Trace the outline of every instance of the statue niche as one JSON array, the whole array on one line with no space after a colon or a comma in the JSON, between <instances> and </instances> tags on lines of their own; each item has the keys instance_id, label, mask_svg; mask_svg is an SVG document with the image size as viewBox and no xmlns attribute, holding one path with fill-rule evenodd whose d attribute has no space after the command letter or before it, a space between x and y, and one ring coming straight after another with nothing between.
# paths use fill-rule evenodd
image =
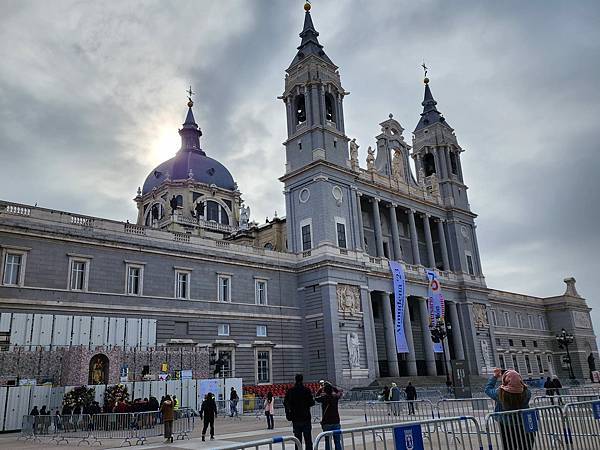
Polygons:
<instances>
[{"instance_id":1,"label":"statue niche","mask_svg":"<svg viewBox=\"0 0 600 450\"><path fill-rule=\"evenodd\" d=\"M87 384L93 385L108 384L109 364L109 360L107 356L103 354L96 354L91 358L89 366L89 383Z\"/></svg>"}]
</instances>

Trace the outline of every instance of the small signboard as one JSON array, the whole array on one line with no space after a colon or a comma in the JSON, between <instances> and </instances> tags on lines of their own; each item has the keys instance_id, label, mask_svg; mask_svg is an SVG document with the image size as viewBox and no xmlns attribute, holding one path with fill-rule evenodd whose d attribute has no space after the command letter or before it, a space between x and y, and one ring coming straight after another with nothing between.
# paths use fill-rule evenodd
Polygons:
<instances>
[{"instance_id":1,"label":"small signboard","mask_svg":"<svg viewBox=\"0 0 600 450\"><path fill-rule=\"evenodd\" d=\"M121 366L120 371L120 381L123 382L127 382L128 380L129 370L128 365L125 365L125 364Z\"/></svg>"},{"instance_id":2,"label":"small signboard","mask_svg":"<svg viewBox=\"0 0 600 450\"><path fill-rule=\"evenodd\" d=\"M532 410L530 411L523 411L522 415L523 419L524 428L527 433L538 432L538 422L537 411Z\"/></svg>"},{"instance_id":3,"label":"small signboard","mask_svg":"<svg viewBox=\"0 0 600 450\"><path fill-rule=\"evenodd\" d=\"M424 444L420 423L415 425L410 425L395 427L393 430L394 434L395 450L424 450Z\"/></svg>"},{"instance_id":4,"label":"small signboard","mask_svg":"<svg viewBox=\"0 0 600 450\"><path fill-rule=\"evenodd\" d=\"M180 378L183 380L191 380L192 378L192 370L181 370L180 374Z\"/></svg>"},{"instance_id":5,"label":"small signboard","mask_svg":"<svg viewBox=\"0 0 600 450\"><path fill-rule=\"evenodd\" d=\"M600 383L600 371L592 371L592 381L595 383Z\"/></svg>"},{"instance_id":6,"label":"small signboard","mask_svg":"<svg viewBox=\"0 0 600 450\"><path fill-rule=\"evenodd\" d=\"M592 407L593 411L594 419L599 420L600 420L600 401L597 401L592 403Z\"/></svg>"}]
</instances>

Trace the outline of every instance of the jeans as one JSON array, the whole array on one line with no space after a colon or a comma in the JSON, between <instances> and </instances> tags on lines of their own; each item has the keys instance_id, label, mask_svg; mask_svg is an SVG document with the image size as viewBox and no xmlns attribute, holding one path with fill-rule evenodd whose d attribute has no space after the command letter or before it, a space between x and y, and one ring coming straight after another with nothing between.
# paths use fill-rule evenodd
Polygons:
<instances>
[{"instance_id":1,"label":"jeans","mask_svg":"<svg viewBox=\"0 0 600 450\"><path fill-rule=\"evenodd\" d=\"M293 433L296 438L302 443L304 437L305 446L305 450L313 450L311 429L311 424L310 420L306 422L292 422L293 426Z\"/></svg>"},{"instance_id":2,"label":"jeans","mask_svg":"<svg viewBox=\"0 0 600 450\"><path fill-rule=\"evenodd\" d=\"M274 421L273 414L272 414L269 412L265 412L267 423L268 429L274 429Z\"/></svg>"},{"instance_id":3,"label":"jeans","mask_svg":"<svg viewBox=\"0 0 600 450\"><path fill-rule=\"evenodd\" d=\"M236 416L238 415L237 406L238 400L230 400L230 413L231 417Z\"/></svg>"},{"instance_id":4,"label":"jeans","mask_svg":"<svg viewBox=\"0 0 600 450\"><path fill-rule=\"evenodd\" d=\"M414 415L415 413L414 401L410 400L408 403L408 411L409 415Z\"/></svg>"},{"instance_id":5,"label":"jeans","mask_svg":"<svg viewBox=\"0 0 600 450\"><path fill-rule=\"evenodd\" d=\"M342 435L337 433L332 436L334 443L335 450L343 450L342 440ZM325 431L340 430L341 428L340 424L322 424L322 429L325 433ZM327 437L325 439L325 450L331 450L330 443L331 438Z\"/></svg>"}]
</instances>

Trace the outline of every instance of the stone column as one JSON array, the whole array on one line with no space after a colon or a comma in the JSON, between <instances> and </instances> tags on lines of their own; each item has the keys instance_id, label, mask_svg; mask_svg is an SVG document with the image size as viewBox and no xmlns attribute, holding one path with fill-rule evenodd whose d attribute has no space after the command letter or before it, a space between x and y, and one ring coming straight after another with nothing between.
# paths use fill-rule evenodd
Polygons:
<instances>
[{"instance_id":1,"label":"stone column","mask_svg":"<svg viewBox=\"0 0 600 450\"><path fill-rule=\"evenodd\" d=\"M433 269L435 266L435 260L431 232L429 220L429 215L423 214L423 219L425 234L426 243L428 256L428 266Z\"/></svg>"},{"instance_id":2,"label":"stone column","mask_svg":"<svg viewBox=\"0 0 600 450\"><path fill-rule=\"evenodd\" d=\"M411 324L410 309L408 303L409 301L407 297L405 307L403 323L407 342L409 351L407 359L407 370L409 376L416 376L417 374L416 356L414 348L414 341L413 337Z\"/></svg>"},{"instance_id":3,"label":"stone column","mask_svg":"<svg viewBox=\"0 0 600 450\"><path fill-rule=\"evenodd\" d=\"M377 345L374 320L371 300L371 296L368 290L367 286L360 286L360 294L363 313L364 329L365 341L366 357L370 375L379 378L379 373Z\"/></svg>"},{"instance_id":4,"label":"stone column","mask_svg":"<svg viewBox=\"0 0 600 450\"><path fill-rule=\"evenodd\" d=\"M396 214L396 205L390 205L389 211L390 215L392 236L393 247L394 257L393 259L397 261L401 260L402 256L402 252L401 250L398 230L398 226Z\"/></svg>"},{"instance_id":5,"label":"stone column","mask_svg":"<svg viewBox=\"0 0 600 450\"><path fill-rule=\"evenodd\" d=\"M389 375L392 377L399 377L399 371L398 362L395 339L395 327L391 309L390 294L383 292L381 296L384 320L384 327L387 361L388 359Z\"/></svg>"},{"instance_id":6,"label":"stone column","mask_svg":"<svg viewBox=\"0 0 600 450\"><path fill-rule=\"evenodd\" d=\"M441 250L442 254L443 268L444 271L449 271L450 267L448 254L446 241L443 221L440 219L436 219Z\"/></svg>"},{"instance_id":7,"label":"stone column","mask_svg":"<svg viewBox=\"0 0 600 450\"><path fill-rule=\"evenodd\" d=\"M437 153L439 157L440 165L440 180L445 179L449 177L447 169L447 164L445 156L445 147L442 146L437 148Z\"/></svg>"},{"instance_id":8,"label":"stone column","mask_svg":"<svg viewBox=\"0 0 600 450\"><path fill-rule=\"evenodd\" d=\"M457 307L455 302L446 301L447 312L449 316L450 322L452 329L452 338L455 356L455 359L464 360L465 357L459 318L458 317L458 312Z\"/></svg>"},{"instance_id":9,"label":"stone column","mask_svg":"<svg viewBox=\"0 0 600 450\"><path fill-rule=\"evenodd\" d=\"M452 169L451 162L450 151L448 147L446 146L444 149L445 159L446 157L446 166L449 179L450 178L452 177Z\"/></svg>"},{"instance_id":10,"label":"stone column","mask_svg":"<svg viewBox=\"0 0 600 450\"><path fill-rule=\"evenodd\" d=\"M382 235L381 220L379 208L379 199L373 197L372 201L374 228L376 244L377 256L382 257L384 256L384 252Z\"/></svg>"},{"instance_id":11,"label":"stone column","mask_svg":"<svg viewBox=\"0 0 600 450\"><path fill-rule=\"evenodd\" d=\"M358 219L358 237L357 250L364 250L364 229L362 213L361 200L362 194L356 191L356 199Z\"/></svg>"},{"instance_id":12,"label":"stone column","mask_svg":"<svg viewBox=\"0 0 600 450\"><path fill-rule=\"evenodd\" d=\"M423 342L425 357L427 375L432 376L436 376L437 374L433 344L429 327L429 315L427 305L427 300L424 298L418 298L420 321L423 334Z\"/></svg>"},{"instance_id":13,"label":"stone column","mask_svg":"<svg viewBox=\"0 0 600 450\"><path fill-rule=\"evenodd\" d=\"M418 243L418 238L413 210L409 209L407 212L409 220L410 235L412 247L413 257L413 263L416 265L421 265Z\"/></svg>"}]
</instances>

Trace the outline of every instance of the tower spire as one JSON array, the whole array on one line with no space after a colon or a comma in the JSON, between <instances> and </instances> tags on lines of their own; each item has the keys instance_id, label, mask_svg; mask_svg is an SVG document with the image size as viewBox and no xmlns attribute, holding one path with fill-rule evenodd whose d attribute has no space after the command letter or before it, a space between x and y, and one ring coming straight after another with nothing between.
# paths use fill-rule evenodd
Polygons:
<instances>
[{"instance_id":1,"label":"tower spire","mask_svg":"<svg viewBox=\"0 0 600 450\"><path fill-rule=\"evenodd\" d=\"M305 14L303 29L299 35L301 39L301 41L297 54L289 67L292 67L307 56L312 54L317 56L332 65L333 63L325 53L322 46L318 40L319 33L315 29L310 12L311 8L311 4L307 1L304 6Z\"/></svg>"},{"instance_id":2,"label":"tower spire","mask_svg":"<svg viewBox=\"0 0 600 450\"><path fill-rule=\"evenodd\" d=\"M424 95L424 99L421 104L423 107L423 112L421 113L421 117L415 129L417 131L434 123L446 123L443 116L436 107L437 103L434 99L429 84L430 80L427 76L428 68L423 62L422 67L423 67L425 76L423 81L425 86Z\"/></svg>"},{"instance_id":3,"label":"tower spire","mask_svg":"<svg viewBox=\"0 0 600 450\"><path fill-rule=\"evenodd\" d=\"M188 109L186 117L182 127L179 131L181 138L181 147L180 151L194 151L202 154L206 154L201 149L199 139L202 133L198 125L196 124L192 109L194 104L192 100L192 95L195 95L190 85L188 92L187 90L188 97L188 101L187 103Z\"/></svg>"}]
</instances>

